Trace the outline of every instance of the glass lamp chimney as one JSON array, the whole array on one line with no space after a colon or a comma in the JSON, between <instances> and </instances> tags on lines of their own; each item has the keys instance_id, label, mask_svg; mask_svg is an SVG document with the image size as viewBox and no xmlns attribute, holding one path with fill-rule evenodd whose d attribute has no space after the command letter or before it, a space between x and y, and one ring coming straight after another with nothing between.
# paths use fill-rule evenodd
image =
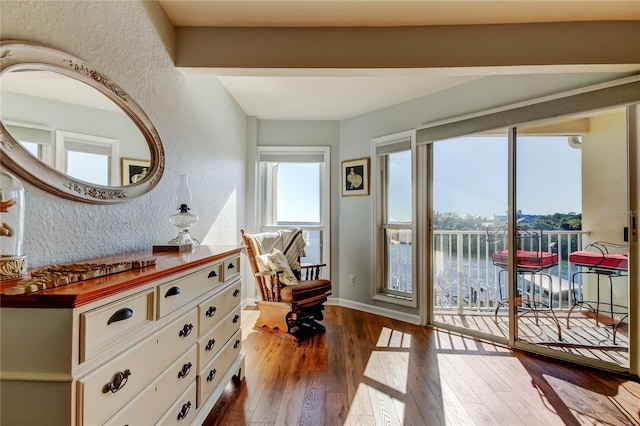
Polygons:
<instances>
[{"instance_id":1,"label":"glass lamp chimney","mask_svg":"<svg viewBox=\"0 0 640 426\"><path fill-rule=\"evenodd\" d=\"M178 208L178 212L170 216L170 222L176 226L179 230L178 236L170 241L169 242L170 245L188 245L194 248L199 246L199 241L196 239L191 237L188 229L200 220L197 215L190 213L190 206L192 199L187 174L179 174L179 184L177 194Z\"/></svg>"}]
</instances>

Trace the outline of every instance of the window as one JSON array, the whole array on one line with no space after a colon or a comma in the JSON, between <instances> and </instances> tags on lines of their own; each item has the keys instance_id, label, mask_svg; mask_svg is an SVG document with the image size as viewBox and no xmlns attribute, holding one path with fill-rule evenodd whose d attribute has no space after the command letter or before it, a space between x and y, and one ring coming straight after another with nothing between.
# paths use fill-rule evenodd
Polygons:
<instances>
[{"instance_id":1,"label":"window","mask_svg":"<svg viewBox=\"0 0 640 426\"><path fill-rule=\"evenodd\" d=\"M35 125L12 122L6 122L5 125L6 128L21 146L34 156L43 162L53 167L54 165L54 149L53 132L51 129Z\"/></svg>"},{"instance_id":2,"label":"window","mask_svg":"<svg viewBox=\"0 0 640 426\"><path fill-rule=\"evenodd\" d=\"M415 169L414 160L415 132L412 131L374 139L376 179L376 233L376 258L373 265L378 265L375 272L374 299L382 300L417 307L416 289L414 284L415 270L414 264L415 254L414 238L415 196L414 179Z\"/></svg>"},{"instance_id":3,"label":"window","mask_svg":"<svg viewBox=\"0 0 640 426\"><path fill-rule=\"evenodd\" d=\"M329 264L329 165L329 147L259 147L259 175L261 226L262 232L291 227L297 227L303 230L304 238L307 243L306 256L301 261L305 263L318 264L322 263ZM329 274L327 267L323 273Z\"/></svg>"},{"instance_id":4,"label":"window","mask_svg":"<svg viewBox=\"0 0 640 426\"><path fill-rule=\"evenodd\" d=\"M83 181L104 186L119 185L117 169L118 147L118 141L113 139L64 131L56 131L56 158L57 168L70 176Z\"/></svg>"}]
</instances>

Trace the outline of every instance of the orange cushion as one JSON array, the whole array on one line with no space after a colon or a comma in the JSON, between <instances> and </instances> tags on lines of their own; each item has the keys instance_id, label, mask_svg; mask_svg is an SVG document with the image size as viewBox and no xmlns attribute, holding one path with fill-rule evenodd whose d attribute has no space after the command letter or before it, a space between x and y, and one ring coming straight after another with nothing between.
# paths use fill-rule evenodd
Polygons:
<instances>
[{"instance_id":1,"label":"orange cushion","mask_svg":"<svg viewBox=\"0 0 640 426\"><path fill-rule=\"evenodd\" d=\"M627 270L628 266L628 257L626 254L610 253L603 253L591 251L577 251L569 254L569 261L574 264L587 267L598 267L608 269L612 269Z\"/></svg>"},{"instance_id":2,"label":"orange cushion","mask_svg":"<svg viewBox=\"0 0 640 426\"><path fill-rule=\"evenodd\" d=\"M516 265L518 269L538 270L550 267L556 265L558 262L558 256L556 253L532 251L520 250L516 250ZM508 250L502 250L494 253L493 258L494 264L505 268L508 266L509 256Z\"/></svg>"}]
</instances>

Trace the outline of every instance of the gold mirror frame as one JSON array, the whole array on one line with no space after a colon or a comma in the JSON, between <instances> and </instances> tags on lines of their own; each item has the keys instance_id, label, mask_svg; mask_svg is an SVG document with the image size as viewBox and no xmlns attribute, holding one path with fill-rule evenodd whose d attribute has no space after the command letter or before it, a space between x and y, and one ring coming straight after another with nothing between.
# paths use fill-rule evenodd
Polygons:
<instances>
[{"instance_id":1,"label":"gold mirror frame","mask_svg":"<svg viewBox=\"0 0 640 426\"><path fill-rule=\"evenodd\" d=\"M164 171L165 161L163 147L159 136L151 121L138 104L124 91L110 79L83 61L67 53L30 42L20 41L0 41L0 75L17 70L43 70L58 73L80 81L96 89L121 108L139 129L147 143L150 151L151 167L145 178L138 182L125 186L103 186L89 183L76 179L61 172L42 162L31 154L18 143L1 122L0 144L1 164L15 174L34 185L51 193L68 199L95 204L111 204L125 202L147 193L157 185Z\"/></svg>"}]
</instances>

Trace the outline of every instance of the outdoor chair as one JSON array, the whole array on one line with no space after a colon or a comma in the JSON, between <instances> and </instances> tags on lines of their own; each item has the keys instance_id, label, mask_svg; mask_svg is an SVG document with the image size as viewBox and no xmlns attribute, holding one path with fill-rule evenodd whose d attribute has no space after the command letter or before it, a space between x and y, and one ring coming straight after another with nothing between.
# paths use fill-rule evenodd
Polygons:
<instances>
[{"instance_id":1,"label":"outdoor chair","mask_svg":"<svg viewBox=\"0 0 640 426\"><path fill-rule=\"evenodd\" d=\"M546 251L542 230L527 226L517 226L515 234L516 255L514 265L517 279L515 303L520 316L530 311L535 315L536 324L539 324L539 313L543 313L551 318L556 326L559 340L561 338L561 331L559 323L553 311L553 279L547 270L558 264L558 255L553 251L557 243L548 243ZM498 324L498 313L501 307L508 307L509 301L503 275L508 272L510 256L507 246L508 238L507 226L487 227L487 241L493 264L499 268L498 275L498 281L499 299L495 310L494 321ZM543 280L547 280L548 286L545 290Z\"/></svg>"},{"instance_id":2,"label":"outdoor chair","mask_svg":"<svg viewBox=\"0 0 640 426\"><path fill-rule=\"evenodd\" d=\"M570 281L572 305L567 315L567 328L569 328L570 316L576 306L585 306L595 313L596 326L599 326L601 312L609 313L613 334L613 344L616 344L616 333L618 328L629 315L628 307L614 303L613 292L614 283L612 277L627 276L628 266L628 254L618 252L628 250L628 245L598 241L589 244L582 250L570 253L568 262L582 269L573 273ZM596 300L584 300L582 291L578 292L576 288L576 277L581 274L596 274ZM600 290L601 277L606 277L608 281L608 292L609 298L608 302L601 301ZM620 319L616 320L614 315L621 315Z\"/></svg>"},{"instance_id":3,"label":"outdoor chair","mask_svg":"<svg viewBox=\"0 0 640 426\"><path fill-rule=\"evenodd\" d=\"M294 342L299 342L315 332L325 331L325 327L319 323L323 318L324 304L331 293L331 281L320 278L320 270L326 264L310 265L300 265L300 258L304 253L305 243L300 229L295 228L280 231L255 234L249 234L241 230L242 240L246 247L246 253L253 272L261 300L257 302L260 313L255 325L259 329L286 337Z\"/></svg>"}]
</instances>

